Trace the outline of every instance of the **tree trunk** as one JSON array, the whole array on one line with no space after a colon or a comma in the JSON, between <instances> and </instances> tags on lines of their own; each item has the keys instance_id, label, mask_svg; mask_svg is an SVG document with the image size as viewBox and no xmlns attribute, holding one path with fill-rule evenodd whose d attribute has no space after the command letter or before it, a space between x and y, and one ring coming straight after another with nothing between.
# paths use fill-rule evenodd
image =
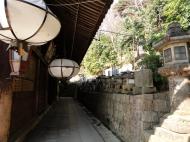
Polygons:
<instances>
[{"instance_id":1,"label":"tree trunk","mask_svg":"<svg viewBox=\"0 0 190 142\"><path fill-rule=\"evenodd\" d=\"M5 88L2 90L0 90L0 142L8 142L9 131L10 127L11 117L12 101L12 88L10 84L9 86Z\"/></svg>"}]
</instances>

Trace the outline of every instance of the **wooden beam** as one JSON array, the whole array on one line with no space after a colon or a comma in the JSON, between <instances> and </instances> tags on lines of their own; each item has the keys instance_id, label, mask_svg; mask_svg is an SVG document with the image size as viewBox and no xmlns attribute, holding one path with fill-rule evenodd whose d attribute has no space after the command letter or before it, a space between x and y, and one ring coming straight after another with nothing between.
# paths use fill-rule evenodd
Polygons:
<instances>
[{"instance_id":1,"label":"wooden beam","mask_svg":"<svg viewBox=\"0 0 190 142\"><path fill-rule=\"evenodd\" d=\"M92 32L94 30L91 28L89 28L81 24L78 24L78 27L82 30L89 31L87 32Z\"/></svg>"},{"instance_id":2,"label":"wooden beam","mask_svg":"<svg viewBox=\"0 0 190 142\"><path fill-rule=\"evenodd\" d=\"M8 142L9 131L10 127L11 117L12 99L12 88L10 76L10 71L9 58L8 53L6 50L8 46L8 45L0 41L0 67L1 65L0 74L0 142Z\"/></svg>"},{"instance_id":3,"label":"wooden beam","mask_svg":"<svg viewBox=\"0 0 190 142\"><path fill-rule=\"evenodd\" d=\"M90 6L84 5L82 3L81 8L84 9L90 13L93 13L97 15L98 14L100 13L95 9L94 10L94 6L93 8L88 7Z\"/></svg>"},{"instance_id":4,"label":"wooden beam","mask_svg":"<svg viewBox=\"0 0 190 142\"><path fill-rule=\"evenodd\" d=\"M108 0L107 3L105 3L104 7L101 12L98 19L97 20L95 29L94 27L94 32L93 32L89 41L88 45L89 47L91 43L100 25L103 19L108 11L108 10L113 2L113 0ZM82 61L82 60L88 49L89 48L85 48L80 52L84 52L80 55L82 57L78 57L78 59L79 65Z\"/></svg>"},{"instance_id":5,"label":"wooden beam","mask_svg":"<svg viewBox=\"0 0 190 142\"><path fill-rule=\"evenodd\" d=\"M84 10L81 10L81 14L79 15L84 15L88 16L88 17L93 19L94 18L98 17L98 15Z\"/></svg>"},{"instance_id":6,"label":"wooden beam","mask_svg":"<svg viewBox=\"0 0 190 142\"><path fill-rule=\"evenodd\" d=\"M0 89L1 89L7 86L7 83L11 80L7 80L6 82L6 78L10 78L10 73L11 71L9 61L9 55L7 51L6 50L8 46L8 44L6 44L0 41L0 68L1 66L0 73Z\"/></svg>"},{"instance_id":7,"label":"wooden beam","mask_svg":"<svg viewBox=\"0 0 190 142\"><path fill-rule=\"evenodd\" d=\"M8 86L2 90L0 92L0 97L1 95L0 100L0 142L8 142L10 127L11 118L12 102L12 86L10 85Z\"/></svg>"},{"instance_id":8,"label":"wooden beam","mask_svg":"<svg viewBox=\"0 0 190 142\"><path fill-rule=\"evenodd\" d=\"M40 47L36 48L38 47L32 47L32 49L40 59L45 65L49 65L48 64L41 52L38 48Z\"/></svg>"},{"instance_id":9,"label":"wooden beam","mask_svg":"<svg viewBox=\"0 0 190 142\"><path fill-rule=\"evenodd\" d=\"M80 13L80 21L84 21L92 24L93 22L93 26L96 24L94 24L96 21L97 16L96 18L96 16L92 17L92 16L93 15L89 16L86 14L84 14Z\"/></svg>"}]
</instances>

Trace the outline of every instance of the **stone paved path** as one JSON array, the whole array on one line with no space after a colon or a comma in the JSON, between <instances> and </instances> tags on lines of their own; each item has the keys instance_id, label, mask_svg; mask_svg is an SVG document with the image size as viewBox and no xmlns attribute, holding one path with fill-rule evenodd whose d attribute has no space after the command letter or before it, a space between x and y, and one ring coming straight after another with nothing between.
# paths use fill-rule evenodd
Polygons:
<instances>
[{"instance_id":1,"label":"stone paved path","mask_svg":"<svg viewBox=\"0 0 190 142\"><path fill-rule=\"evenodd\" d=\"M94 128L89 120L87 115L77 103L71 98L64 98L59 101L55 106L53 106L47 114L33 131L29 133L30 134L26 137L25 142L105 142L102 138Z\"/></svg>"}]
</instances>

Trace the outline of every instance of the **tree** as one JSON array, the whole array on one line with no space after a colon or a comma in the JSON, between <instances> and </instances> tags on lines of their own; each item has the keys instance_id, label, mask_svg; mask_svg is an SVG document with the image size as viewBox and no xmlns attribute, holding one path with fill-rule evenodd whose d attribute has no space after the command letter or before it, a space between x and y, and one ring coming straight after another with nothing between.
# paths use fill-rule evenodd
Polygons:
<instances>
[{"instance_id":1,"label":"tree","mask_svg":"<svg viewBox=\"0 0 190 142\"><path fill-rule=\"evenodd\" d=\"M102 72L106 68L117 65L121 65L125 63L133 63L135 58L134 51L138 51L138 48L141 46L149 53L147 58L152 59L152 58L157 59L157 56L154 57L154 50L152 47L152 43L157 41L164 37L167 30L168 25L172 22L179 22L182 26L182 28L188 30L190 27L190 0L120 0L118 4L113 9L117 12L116 16L119 20L114 24L112 23L114 16L109 17L108 27L112 27L110 29L114 31L121 32L121 35L115 34L114 36L112 33L108 34L101 35L100 41L95 41L93 42L88 54L85 58L85 66L91 74L98 74ZM124 24L118 24L118 21L124 21ZM153 61L150 65L154 65Z\"/></svg>"},{"instance_id":2,"label":"tree","mask_svg":"<svg viewBox=\"0 0 190 142\"><path fill-rule=\"evenodd\" d=\"M151 51L153 52L148 52L150 53L145 55L145 56L139 64L139 65L144 67L144 68L152 70L153 74L153 81L154 85L159 91L161 90L168 89L167 86L168 88L168 83L167 78L162 76L159 74L158 73L158 68L162 66L162 62L161 62L159 54L158 56L155 51Z\"/></svg>"},{"instance_id":3,"label":"tree","mask_svg":"<svg viewBox=\"0 0 190 142\"><path fill-rule=\"evenodd\" d=\"M166 5L164 7L164 15L166 19L165 22L167 26L168 24L169 23L176 21L180 23L184 29L185 29L189 28L190 24L190 1L188 0L164 0L166 1Z\"/></svg>"},{"instance_id":4,"label":"tree","mask_svg":"<svg viewBox=\"0 0 190 142\"><path fill-rule=\"evenodd\" d=\"M90 47L83 61L83 64L87 73L88 74L93 75L97 75L101 74L103 70L110 67L118 65L117 64L117 53L114 49L110 38L109 37L105 35L101 35L100 37L100 41L93 41L93 42Z\"/></svg>"}]
</instances>

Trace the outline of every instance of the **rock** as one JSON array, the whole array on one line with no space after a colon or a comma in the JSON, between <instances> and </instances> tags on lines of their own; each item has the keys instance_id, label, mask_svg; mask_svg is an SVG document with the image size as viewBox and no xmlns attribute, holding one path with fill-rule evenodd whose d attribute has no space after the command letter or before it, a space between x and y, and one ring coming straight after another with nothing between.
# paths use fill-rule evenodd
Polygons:
<instances>
[{"instance_id":1,"label":"rock","mask_svg":"<svg viewBox=\"0 0 190 142\"><path fill-rule=\"evenodd\" d=\"M168 142L189 142L190 138L190 134L182 134L176 133L160 127L156 127L154 132L154 136L155 135L158 137L164 142L165 138L167 141Z\"/></svg>"},{"instance_id":2,"label":"rock","mask_svg":"<svg viewBox=\"0 0 190 142\"><path fill-rule=\"evenodd\" d=\"M151 130L152 128L152 123L146 122L142 122L142 129L145 130Z\"/></svg>"},{"instance_id":3,"label":"rock","mask_svg":"<svg viewBox=\"0 0 190 142\"><path fill-rule=\"evenodd\" d=\"M154 98L154 94L143 94L143 99L146 100L151 100L151 102Z\"/></svg>"},{"instance_id":4,"label":"rock","mask_svg":"<svg viewBox=\"0 0 190 142\"><path fill-rule=\"evenodd\" d=\"M147 122L158 122L159 121L158 114L156 112L150 111L144 111L142 114L142 121Z\"/></svg>"},{"instance_id":5,"label":"rock","mask_svg":"<svg viewBox=\"0 0 190 142\"><path fill-rule=\"evenodd\" d=\"M133 87L133 94L135 95L142 94L142 88L140 87Z\"/></svg>"},{"instance_id":6,"label":"rock","mask_svg":"<svg viewBox=\"0 0 190 142\"><path fill-rule=\"evenodd\" d=\"M162 120L161 127L162 127L168 130L170 130L177 133L190 134L190 116L186 116L174 115L170 115L172 116L168 116L167 118L162 118L161 122Z\"/></svg>"},{"instance_id":7,"label":"rock","mask_svg":"<svg viewBox=\"0 0 190 142\"><path fill-rule=\"evenodd\" d=\"M162 138L161 138L155 135L151 135L148 139L149 140L144 142L170 142L172 141ZM172 142L174 142L173 140Z\"/></svg>"},{"instance_id":8,"label":"rock","mask_svg":"<svg viewBox=\"0 0 190 142\"><path fill-rule=\"evenodd\" d=\"M153 111L153 101L151 100L144 100L143 103L143 111Z\"/></svg>"},{"instance_id":9,"label":"rock","mask_svg":"<svg viewBox=\"0 0 190 142\"><path fill-rule=\"evenodd\" d=\"M135 72L135 86L140 87L153 87L153 82L152 71L148 69L143 69L145 70L142 70Z\"/></svg>"},{"instance_id":10,"label":"rock","mask_svg":"<svg viewBox=\"0 0 190 142\"><path fill-rule=\"evenodd\" d=\"M122 87L123 90L132 91L134 86L133 84L123 84Z\"/></svg>"},{"instance_id":11,"label":"rock","mask_svg":"<svg viewBox=\"0 0 190 142\"><path fill-rule=\"evenodd\" d=\"M142 92L143 94L147 94L156 92L156 88L154 87L142 87Z\"/></svg>"},{"instance_id":12,"label":"rock","mask_svg":"<svg viewBox=\"0 0 190 142\"><path fill-rule=\"evenodd\" d=\"M153 103L154 111L163 112L169 112L170 110L167 104L167 101L163 100L157 100L159 99L153 101Z\"/></svg>"},{"instance_id":13,"label":"rock","mask_svg":"<svg viewBox=\"0 0 190 142\"><path fill-rule=\"evenodd\" d=\"M154 132L153 130L145 130L144 129L143 134L142 138L143 136L143 141L141 142L149 142L149 140L152 134L153 136Z\"/></svg>"},{"instance_id":14,"label":"rock","mask_svg":"<svg viewBox=\"0 0 190 142\"><path fill-rule=\"evenodd\" d=\"M167 100L169 99L169 92L167 91L168 92L164 92L154 93L154 99Z\"/></svg>"},{"instance_id":15,"label":"rock","mask_svg":"<svg viewBox=\"0 0 190 142\"><path fill-rule=\"evenodd\" d=\"M123 90L122 88L121 93L123 94L127 94L131 93L132 95L131 91Z\"/></svg>"}]
</instances>

